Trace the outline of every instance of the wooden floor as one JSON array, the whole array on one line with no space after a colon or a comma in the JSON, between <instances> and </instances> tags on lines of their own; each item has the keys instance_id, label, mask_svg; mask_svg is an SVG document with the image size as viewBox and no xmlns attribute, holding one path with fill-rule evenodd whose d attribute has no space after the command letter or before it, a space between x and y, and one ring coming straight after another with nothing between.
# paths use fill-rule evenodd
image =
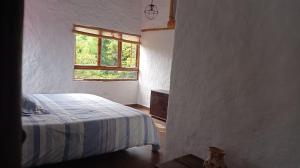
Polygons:
<instances>
[{"instance_id":1,"label":"wooden floor","mask_svg":"<svg viewBox=\"0 0 300 168\"><path fill-rule=\"evenodd\" d=\"M107 154L105 154L84 159L71 161L63 163L48 165L38 167L41 168L154 168L157 163L164 161L163 156L165 144L165 123L158 120L154 120L155 124L158 129L159 134L161 143L161 149L157 152L151 152L151 146L136 147L125 150ZM134 107L146 113L149 113L149 110L144 108Z\"/></svg>"}]
</instances>

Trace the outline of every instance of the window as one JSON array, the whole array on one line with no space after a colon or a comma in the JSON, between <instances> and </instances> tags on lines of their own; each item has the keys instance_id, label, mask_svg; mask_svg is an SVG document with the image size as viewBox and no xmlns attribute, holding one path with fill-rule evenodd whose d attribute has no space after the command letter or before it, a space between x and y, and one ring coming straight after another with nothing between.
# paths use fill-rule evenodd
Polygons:
<instances>
[{"instance_id":1,"label":"window","mask_svg":"<svg viewBox=\"0 0 300 168\"><path fill-rule=\"evenodd\" d=\"M105 29L90 27L75 25L73 31L75 34L75 54L74 77L75 80L138 80L139 64L139 59L140 37L139 35L124 33Z\"/></svg>"}]
</instances>

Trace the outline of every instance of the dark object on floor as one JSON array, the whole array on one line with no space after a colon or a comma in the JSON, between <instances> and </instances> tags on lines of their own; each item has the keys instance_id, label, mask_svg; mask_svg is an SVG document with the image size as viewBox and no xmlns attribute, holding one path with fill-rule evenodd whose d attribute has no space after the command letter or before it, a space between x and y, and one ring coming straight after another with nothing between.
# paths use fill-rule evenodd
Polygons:
<instances>
[{"instance_id":1,"label":"dark object on floor","mask_svg":"<svg viewBox=\"0 0 300 168\"><path fill-rule=\"evenodd\" d=\"M191 154L189 154L175 159L171 161L166 162L161 164L159 164L155 167L160 168L202 168L204 163L203 159L199 158L198 157Z\"/></svg>"},{"instance_id":2,"label":"dark object on floor","mask_svg":"<svg viewBox=\"0 0 300 168\"><path fill-rule=\"evenodd\" d=\"M164 90L152 90L151 92L150 109L150 113L152 116L153 117L161 120L166 121L167 117L167 112L168 102L169 92Z\"/></svg>"}]
</instances>

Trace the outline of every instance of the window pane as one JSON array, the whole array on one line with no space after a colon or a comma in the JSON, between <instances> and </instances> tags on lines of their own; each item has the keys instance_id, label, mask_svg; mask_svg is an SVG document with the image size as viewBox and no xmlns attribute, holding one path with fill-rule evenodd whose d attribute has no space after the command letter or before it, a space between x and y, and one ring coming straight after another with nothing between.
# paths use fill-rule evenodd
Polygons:
<instances>
[{"instance_id":1,"label":"window pane","mask_svg":"<svg viewBox=\"0 0 300 168\"><path fill-rule=\"evenodd\" d=\"M101 65L106 66L117 66L118 54L118 40L103 38L102 37L101 60Z\"/></svg>"},{"instance_id":2,"label":"window pane","mask_svg":"<svg viewBox=\"0 0 300 168\"><path fill-rule=\"evenodd\" d=\"M139 42L139 37L137 36L135 36L124 34L122 35L122 39L132 41Z\"/></svg>"},{"instance_id":3,"label":"window pane","mask_svg":"<svg viewBox=\"0 0 300 168\"><path fill-rule=\"evenodd\" d=\"M128 68L136 67L136 58L137 48L137 44L128 43L126 42L122 42L122 67L127 67L125 68L129 67Z\"/></svg>"},{"instance_id":4,"label":"window pane","mask_svg":"<svg viewBox=\"0 0 300 168\"><path fill-rule=\"evenodd\" d=\"M75 70L74 74L74 78L77 79L100 79L113 80L130 79L137 79L137 72L135 71L122 71L104 70Z\"/></svg>"},{"instance_id":5,"label":"window pane","mask_svg":"<svg viewBox=\"0 0 300 168\"><path fill-rule=\"evenodd\" d=\"M75 27L75 30L78 31L79 31L92 34L97 35L99 35L99 30L92 29L80 27Z\"/></svg>"},{"instance_id":6,"label":"window pane","mask_svg":"<svg viewBox=\"0 0 300 168\"><path fill-rule=\"evenodd\" d=\"M102 35L112 37L113 36L111 32L102 31Z\"/></svg>"},{"instance_id":7,"label":"window pane","mask_svg":"<svg viewBox=\"0 0 300 168\"><path fill-rule=\"evenodd\" d=\"M102 31L102 35L105 36L113 37L118 38L120 38L120 34L118 33L112 32Z\"/></svg>"},{"instance_id":8,"label":"window pane","mask_svg":"<svg viewBox=\"0 0 300 168\"><path fill-rule=\"evenodd\" d=\"M96 37L87 36L87 35L76 34L76 43L76 58L75 63L79 65L97 65L98 55L98 46L97 48L98 42L98 38Z\"/></svg>"}]
</instances>

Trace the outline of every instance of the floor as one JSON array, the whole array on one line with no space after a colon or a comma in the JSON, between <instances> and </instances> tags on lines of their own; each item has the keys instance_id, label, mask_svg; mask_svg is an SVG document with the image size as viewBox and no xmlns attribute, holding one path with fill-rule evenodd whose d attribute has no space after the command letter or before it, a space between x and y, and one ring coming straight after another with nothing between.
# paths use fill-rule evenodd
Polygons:
<instances>
[{"instance_id":1,"label":"floor","mask_svg":"<svg viewBox=\"0 0 300 168\"><path fill-rule=\"evenodd\" d=\"M159 134L161 143L161 149L157 152L151 152L151 146L136 147L125 150L107 154L105 154L84 159L71 161L63 163L48 165L37 167L40 168L155 168L155 165L163 161L163 156L165 144L165 123L159 120L154 119L155 124L158 129ZM150 109L145 108L137 107L133 107L148 114Z\"/></svg>"}]
</instances>

